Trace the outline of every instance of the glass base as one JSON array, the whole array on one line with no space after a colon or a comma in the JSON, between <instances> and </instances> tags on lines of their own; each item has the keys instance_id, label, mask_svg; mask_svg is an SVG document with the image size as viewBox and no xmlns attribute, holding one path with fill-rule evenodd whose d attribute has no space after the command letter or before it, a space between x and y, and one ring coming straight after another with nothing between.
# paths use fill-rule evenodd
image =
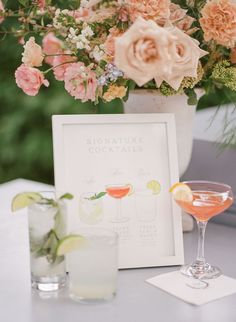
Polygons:
<instances>
[{"instance_id":1,"label":"glass base","mask_svg":"<svg viewBox=\"0 0 236 322\"><path fill-rule=\"evenodd\" d=\"M113 293L108 296L107 295L103 297L99 298L87 298L81 297L75 294L71 293L70 296L71 299L77 302L85 304L97 304L102 303L107 301L111 301L115 297L116 293Z\"/></svg>"},{"instance_id":2,"label":"glass base","mask_svg":"<svg viewBox=\"0 0 236 322\"><path fill-rule=\"evenodd\" d=\"M66 285L66 276L45 277L39 277L32 275L31 276L31 284L32 288L41 291L49 292L52 291L56 291L62 288Z\"/></svg>"},{"instance_id":3,"label":"glass base","mask_svg":"<svg viewBox=\"0 0 236 322\"><path fill-rule=\"evenodd\" d=\"M183 275L197 279L213 279L218 277L222 274L221 270L218 267L214 266L209 265L211 264L205 263L203 264L202 262L196 261L191 264L182 266L180 270L180 271Z\"/></svg>"}]
</instances>

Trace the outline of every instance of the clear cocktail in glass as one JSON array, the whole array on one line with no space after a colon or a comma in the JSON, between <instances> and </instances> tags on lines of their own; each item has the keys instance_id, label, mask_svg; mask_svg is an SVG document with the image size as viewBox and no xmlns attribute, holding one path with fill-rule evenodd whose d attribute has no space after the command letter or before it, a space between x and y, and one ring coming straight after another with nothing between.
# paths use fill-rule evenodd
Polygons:
<instances>
[{"instance_id":1,"label":"clear cocktail in glass","mask_svg":"<svg viewBox=\"0 0 236 322\"><path fill-rule=\"evenodd\" d=\"M199 279L208 279L215 278L221 275L221 270L217 267L213 266L206 262L204 252L204 244L205 230L209 219L223 212L231 206L233 202L233 195L231 187L225 184L206 181L187 181L182 183L185 184L192 190L192 198L189 200L181 200L175 199L178 205L187 213L191 215L196 219L198 227L198 251L196 260L192 263L181 268L181 272L185 275Z\"/></svg>"},{"instance_id":2,"label":"clear cocktail in glass","mask_svg":"<svg viewBox=\"0 0 236 322\"><path fill-rule=\"evenodd\" d=\"M64 202L55 198L55 194L52 192L40 192L43 198L39 201L34 203L28 207L29 238L30 242L30 255L31 277L32 287L44 291L51 291L59 289L65 285L66 277L65 261L64 256L57 257L56 252L59 240L66 234L66 210Z\"/></svg>"},{"instance_id":3,"label":"clear cocktail in glass","mask_svg":"<svg viewBox=\"0 0 236 322\"><path fill-rule=\"evenodd\" d=\"M118 237L115 232L98 228L93 228L89 229L84 229L79 231L78 234L84 237L86 242L79 249L71 251L67 255L69 274L69 287L70 297L76 301L89 302L97 302L112 299L116 293L117 283L118 261Z\"/></svg>"}]
</instances>

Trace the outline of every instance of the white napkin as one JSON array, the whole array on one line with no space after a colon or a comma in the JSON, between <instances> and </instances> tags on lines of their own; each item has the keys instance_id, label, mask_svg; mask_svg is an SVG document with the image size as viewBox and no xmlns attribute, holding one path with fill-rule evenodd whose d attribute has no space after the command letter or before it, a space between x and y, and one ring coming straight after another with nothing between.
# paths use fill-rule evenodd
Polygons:
<instances>
[{"instance_id":1,"label":"white napkin","mask_svg":"<svg viewBox=\"0 0 236 322\"><path fill-rule=\"evenodd\" d=\"M194 289L186 285L186 283L190 283L191 279L182 275L179 271L175 271L170 273L162 274L146 280L149 283L165 291L188 303L195 305L202 305L220 298L236 293L236 280L232 278L223 275L215 279L210 280L206 280L209 284L208 288L202 289Z\"/></svg>"}]
</instances>

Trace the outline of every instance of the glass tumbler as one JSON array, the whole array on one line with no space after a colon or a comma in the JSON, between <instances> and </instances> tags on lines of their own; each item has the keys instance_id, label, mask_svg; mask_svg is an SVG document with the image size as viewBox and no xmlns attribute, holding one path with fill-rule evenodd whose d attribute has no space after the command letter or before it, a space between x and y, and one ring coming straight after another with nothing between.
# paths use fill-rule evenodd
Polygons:
<instances>
[{"instance_id":1,"label":"glass tumbler","mask_svg":"<svg viewBox=\"0 0 236 322\"><path fill-rule=\"evenodd\" d=\"M73 300L81 302L99 302L112 299L116 295L118 264L118 235L112 231L100 228L93 228L89 229L82 229L77 233L85 238L85 243L80 248L69 253L67 255L69 274L69 290L70 296Z\"/></svg>"},{"instance_id":2,"label":"glass tumbler","mask_svg":"<svg viewBox=\"0 0 236 322\"><path fill-rule=\"evenodd\" d=\"M56 252L59 240L65 236L66 232L66 206L62 199L56 199L54 192L39 192L42 197L40 201L36 202L28 207L28 220L29 230L30 252L31 280L32 287L41 291L54 291L59 289L65 285L66 279L66 269L64 256L57 257Z\"/></svg>"}]
</instances>

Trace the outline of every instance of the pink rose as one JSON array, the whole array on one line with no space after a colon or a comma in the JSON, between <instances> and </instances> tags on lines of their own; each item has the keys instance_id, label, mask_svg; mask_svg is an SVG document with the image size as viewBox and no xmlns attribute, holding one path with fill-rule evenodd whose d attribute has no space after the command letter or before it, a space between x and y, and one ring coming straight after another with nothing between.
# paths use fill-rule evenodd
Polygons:
<instances>
[{"instance_id":1,"label":"pink rose","mask_svg":"<svg viewBox=\"0 0 236 322\"><path fill-rule=\"evenodd\" d=\"M119 69L125 73L126 77L130 78L136 82L140 86L144 85L147 82L158 76L160 77L164 74L168 74L171 70L171 57L175 54L175 49L173 45L174 38L167 30L159 26L153 21L149 20L147 21L140 17L135 22L122 36L116 38L115 49L115 56L114 63Z\"/></svg>"},{"instance_id":2,"label":"pink rose","mask_svg":"<svg viewBox=\"0 0 236 322\"><path fill-rule=\"evenodd\" d=\"M198 67L199 59L209 53L199 48L199 42L186 34L182 31L177 28L171 27L173 28L167 28L174 38L173 43L174 48L175 46L175 52L171 58L172 72L161 77L155 77L156 82L158 87L160 86L163 80L167 82L173 89L178 90L184 77L193 77L197 78L197 71Z\"/></svg>"},{"instance_id":3,"label":"pink rose","mask_svg":"<svg viewBox=\"0 0 236 322\"><path fill-rule=\"evenodd\" d=\"M219 44L231 48L235 47L236 41L236 4L228 0L211 0L213 1L208 1L201 11L202 17L199 21L202 28L204 32L204 38L206 41L215 40Z\"/></svg>"},{"instance_id":4,"label":"pink rose","mask_svg":"<svg viewBox=\"0 0 236 322\"><path fill-rule=\"evenodd\" d=\"M155 20L153 21L165 20L169 18L170 12L170 0L124 0L124 2L127 8L129 15L131 21L133 22L139 17L141 17L147 20Z\"/></svg>"},{"instance_id":5,"label":"pink rose","mask_svg":"<svg viewBox=\"0 0 236 322\"><path fill-rule=\"evenodd\" d=\"M4 13L5 9L4 11L4 7L2 1L0 0L0 14L3 13ZM4 21L4 17L0 15L0 23L2 23Z\"/></svg>"},{"instance_id":6,"label":"pink rose","mask_svg":"<svg viewBox=\"0 0 236 322\"><path fill-rule=\"evenodd\" d=\"M87 100L95 101L97 85L96 74L88 68L82 63L81 62L77 62L70 65L66 70L64 80L65 78L65 88L71 96L84 102L89 101Z\"/></svg>"},{"instance_id":7,"label":"pink rose","mask_svg":"<svg viewBox=\"0 0 236 322\"><path fill-rule=\"evenodd\" d=\"M63 45L62 41L55 36L54 33L50 32L44 37L42 42L43 48L43 52L47 55L53 55L59 53L62 49ZM50 56L45 58L45 62L50 65L53 65L54 56Z\"/></svg>"},{"instance_id":8,"label":"pink rose","mask_svg":"<svg viewBox=\"0 0 236 322\"><path fill-rule=\"evenodd\" d=\"M47 87L49 86L49 82L44 78L44 76L41 71L35 68L27 66L23 63L22 65L18 67L15 73L16 82L17 86L23 90L27 95L33 96L37 95L42 84L46 86Z\"/></svg>"},{"instance_id":9,"label":"pink rose","mask_svg":"<svg viewBox=\"0 0 236 322\"><path fill-rule=\"evenodd\" d=\"M53 66L54 66L53 70L55 78L59 81L64 81L64 77L66 70L73 61L76 61L76 57L70 56L70 51L65 51L63 52L57 56L54 57L53 62Z\"/></svg>"},{"instance_id":10,"label":"pink rose","mask_svg":"<svg viewBox=\"0 0 236 322\"><path fill-rule=\"evenodd\" d=\"M30 38L26 43L24 46L24 51L22 55L22 62L26 65L32 67L38 67L42 65L42 60L43 62L44 56L41 47L37 44L35 43L35 39L34 37L30 37Z\"/></svg>"}]
</instances>

